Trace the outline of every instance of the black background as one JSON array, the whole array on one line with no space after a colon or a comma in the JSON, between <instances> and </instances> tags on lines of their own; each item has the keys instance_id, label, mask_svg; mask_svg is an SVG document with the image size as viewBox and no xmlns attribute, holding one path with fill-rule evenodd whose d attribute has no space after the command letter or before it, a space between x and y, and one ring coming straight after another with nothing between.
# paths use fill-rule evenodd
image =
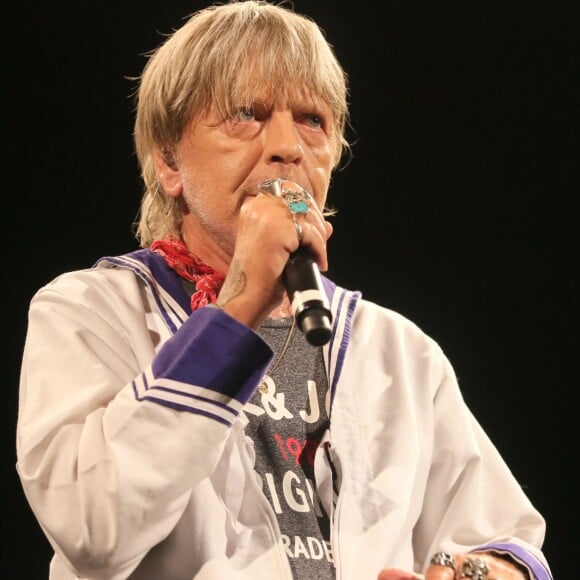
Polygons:
<instances>
[{"instance_id":1,"label":"black background","mask_svg":"<svg viewBox=\"0 0 580 580\"><path fill-rule=\"evenodd\" d=\"M577 20L571 9L574 3L363 1L295 1L296 9L315 18L323 28L350 76L354 159L334 177L329 199L338 209L329 246L332 278L410 317L439 342L454 365L466 399L547 521L546 551L556 579L578 578L577 531L579 494L577 372L578 271L577 258L578 181L575 174L578 92ZM132 142L133 107L129 77L139 75L148 51L202 3L123 0L117 2L19 2L4 9L4 218L5 236L3 365L8 375L4 385L2 496L4 500L2 578L45 579L51 551L24 498L14 467L18 377L28 301L37 288L62 271L90 266L98 257L137 249L131 228L142 192Z\"/></svg>"}]
</instances>

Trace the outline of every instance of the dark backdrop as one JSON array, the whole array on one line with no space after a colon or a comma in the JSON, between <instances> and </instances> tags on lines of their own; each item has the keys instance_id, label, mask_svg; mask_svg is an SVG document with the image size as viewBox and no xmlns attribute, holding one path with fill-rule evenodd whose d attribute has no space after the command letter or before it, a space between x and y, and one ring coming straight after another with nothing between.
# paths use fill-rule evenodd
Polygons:
<instances>
[{"instance_id":1,"label":"dark backdrop","mask_svg":"<svg viewBox=\"0 0 580 580\"><path fill-rule=\"evenodd\" d=\"M382 2L296 0L295 8L316 18L325 30L349 74L352 85L353 161L334 177L330 198L339 211L329 248L334 280L410 317L440 343L455 366L466 399L547 521L546 551L557 579L576 578L578 503L577 353L578 287L576 242L577 183L574 171L577 94L577 48L572 3L469 2L451 3L386 0ZM160 2L128 0L104 3L79 0L55 3L20 1L4 9L4 198L5 249L3 366L6 371L2 424L4 515L3 569L14 570L7 578L46 579L50 550L25 501L14 469L18 376L28 303L34 291L60 272L88 266L101 255L120 253L137 248L130 228L142 193L132 143L132 85L126 78L140 74L144 54L201 4L197 1Z\"/></svg>"}]
</instances>

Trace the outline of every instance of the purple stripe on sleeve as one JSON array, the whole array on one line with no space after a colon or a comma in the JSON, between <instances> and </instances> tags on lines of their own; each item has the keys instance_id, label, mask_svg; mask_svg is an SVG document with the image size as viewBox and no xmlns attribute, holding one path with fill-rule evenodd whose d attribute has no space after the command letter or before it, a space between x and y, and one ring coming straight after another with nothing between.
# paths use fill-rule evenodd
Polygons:
<instances>
[{"instance_id":1,"label":"purple stripe on sleeve","mask_svg":"<svg viewBox=\"0 0 580 580\"><path fill-rule=\"evenodd\" d=\"M183 411L204 416L221 423L229 427L233 424L233 420L229 421L221 416L211 413L207 410L197 409L192 407L169 401L149 395L141 396L138 395L137 390L133 382L133 388L135 396L139 401L147 400L178 411Z\"/></svg>"},{"instance_id":2,"label":"purple stripe on sleeve","mask_svg":"<svg viewBox=\"0 0 580 580\"><path fill-rule=\"evenodd\" d=\"M524 548L516 544L510 543L493 543L479 547L474 551L493 551L510 556L529 571L533 580L553 580L552 576L542 563L532 554Z\"/></svg>"},{"instance_id":3,"label":"purple stripe on sleeve","mask_svg":"<svg viewBox=\"0 0 580 580\"><path fill-rule=\"evenodd\" d=\"M154 359L152 365L152 370L156 379L165 378L175 382L199 386L223 394L244 404L248 401L265 372L273 356L272 351L259 335L220 310L215 308L199 308L188 318L174 336L167 340Z\"/></svg>"}]
</instances>

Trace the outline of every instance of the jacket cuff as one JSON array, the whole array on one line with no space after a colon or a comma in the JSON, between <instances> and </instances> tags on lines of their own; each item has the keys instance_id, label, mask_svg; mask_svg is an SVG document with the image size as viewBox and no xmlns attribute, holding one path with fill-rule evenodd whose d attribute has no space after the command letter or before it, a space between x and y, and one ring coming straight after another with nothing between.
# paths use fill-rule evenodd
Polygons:
<instances>
[{"instance_id":1,"label":"jacket cuff","mask_svg":"<svg viewBox=\"0 0 580 580\"><path fill-rule=\"evenodd\" d=\"M553 580L551 574L541 562L532 554L520 545L511 543L495 543L482 546L473 551L481 552L483 551L492 553L498 557L506 559L510 561L524 572L530 580Z\"/></svg>"},{"instance_id":2,"label":"jacket cuff","mask_svg":"<svg viewBox=\"0 0 580 580\"><path fill-rule=\"evenodd\" d=\"M266 371L273 357L272 351L259 335L224 312L214 308L200 308L191 315L171 338L166 341L155 357L150 368L134 381L133 387L137 399L151 401L179 410L202 414L229 425L239 414L244 405L250 398Z\"/></svg>"}]
</instances>

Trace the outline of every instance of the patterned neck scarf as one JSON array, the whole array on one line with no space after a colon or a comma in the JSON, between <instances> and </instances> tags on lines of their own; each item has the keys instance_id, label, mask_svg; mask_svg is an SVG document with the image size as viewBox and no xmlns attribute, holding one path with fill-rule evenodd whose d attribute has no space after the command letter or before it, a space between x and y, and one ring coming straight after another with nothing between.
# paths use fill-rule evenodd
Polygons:
<instances>
[{"instance_id":1,"label":"patterned neck scarf","mask_svg":"<svg viewBox=\"0 0 580 580\"><path fill-rule=\"evenodd\" d=\"M151 250L156 252L162 256L170 267L181 277L195 284L196 290L191 297L191 306L192 312L196 309L217 301L217 297L225 278L222 274L214 270L189 251L183 242L175 237L162 240L155 240L151 246Z\"/></svg>"}]
</instances>

